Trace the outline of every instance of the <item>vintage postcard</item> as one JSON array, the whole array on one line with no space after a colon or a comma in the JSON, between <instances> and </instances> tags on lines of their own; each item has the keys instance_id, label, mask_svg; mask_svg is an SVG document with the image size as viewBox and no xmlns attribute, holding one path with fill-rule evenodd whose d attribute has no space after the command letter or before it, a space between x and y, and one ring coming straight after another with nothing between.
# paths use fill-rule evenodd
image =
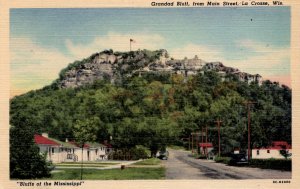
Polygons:
<instances>
[{"instance_id":1,"label":"vintage postcard","mask_svg":"<svg viewBox=\"0 0 300 189\"><path fill-rule=\"evenodd\" d=\"M293 1L144 1L137 2L117 0L104 2L96 1L87 2L78 0L73 2L61 1L26 2L17 1L1 3L1 48L1 113L1 177L0 188L179 188L295 188L299 185L297 147L299 143L299 120L298 116L299 92L299 70L299 30L297 4Z\"/></svg>"}]
</instances>

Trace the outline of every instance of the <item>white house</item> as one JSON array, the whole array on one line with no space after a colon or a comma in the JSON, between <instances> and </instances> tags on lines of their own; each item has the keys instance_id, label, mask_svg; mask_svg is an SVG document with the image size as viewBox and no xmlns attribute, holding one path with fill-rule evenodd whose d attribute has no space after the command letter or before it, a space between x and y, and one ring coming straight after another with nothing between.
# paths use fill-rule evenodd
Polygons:
<instances>
[{"instance_id":1,"label":"white house","mask_svg":"<svg viewBox=\"0 0 300 189\"><path fill-rule=\"evenodd\" d=\"M83 150L75 141L70 142L66 140L66 142L64 142L51 138L49 138L47 134L45 133L44 133L41 135L36 134L34 137L35 143L39 146L40 152L40 153L47 154L47 160L51 161L55 163L66 162L74 162L81 161L83 156L83 161L88 161L107 160L108 154L112 149L111 146L97 143L87 143L83 146Z\"/></svg>"},{"instance_id":2,"label":"white house","mask_svg":"<svg viewBox=\"0 0 300 189\"><path fill-rule=\"evenodd\" d=\"M289 157L287 158L291 158L292 153L292 149L290 145L285 141L274 141L271 146L264 148L256 148L252 149L252 158L255 159L266 159L273 158L278 159L282 159L286 158L280 153L281 150L285 150L288 155L289 153Z\"/></svg>"}]
</instances>

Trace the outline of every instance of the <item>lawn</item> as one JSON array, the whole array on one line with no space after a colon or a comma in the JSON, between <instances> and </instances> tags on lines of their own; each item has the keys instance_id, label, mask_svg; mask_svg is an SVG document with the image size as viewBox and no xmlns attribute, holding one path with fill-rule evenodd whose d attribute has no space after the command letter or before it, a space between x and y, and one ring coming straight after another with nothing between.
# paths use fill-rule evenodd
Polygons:
<instances>
[{"instance_id":1,"label":"lawn","mask_svg":"<svg viewBox=\"0 0 300 189\"><path fill-rule=\"evenodd\" d=\"M91 164L106 165L115 165L120 163L117 162L83 162L83 164ZM81 162L65 162L61 163L58 164L71 164L72 165L77 164L81 164Z\"/></svg>"},{"instance_id":2,"label":"lawn","mask_svg":"<svg viewBox=\"0 0 300 189\"><path fill-rule=\"evenodd\" d=\"M55 164L55 167L59 167L57 168L62 167L81 167L81 164ZM83 164L83 167L105 167L109 165L97 164Z\"/></svg>"},{"instance_id":3,"label":"lawn","mask_svg":"<svg viewBox=\"0 0 300 189\"><path fill-rule=\"evenodd\" d=\"M149 159L148 159L138 162L132 165L159 165L161 162L161 160L156 158L151 158Z\"/></svg>"},{"instance_id":4,"label":"lawn","mask_svg":"<svg viewBox=\"0 0 300 189\"><path fill-rule=\"evenodd\" d=\"M126 168L122 170L120 169L99 170L91 169L84 169L83 172L83 180L135 180L140 179L138 180L149 179L163 179L165 175L165 169L164 167L160 167L158 168ZM50 179L57 180L76 180L80 179L80 169L59 169L62 171L53 173Z\"/></svg>"},{"instance_id":5,"label":"lawn","mask_svg":"<svg viewBox=\"0 0 300 189\"><path fill-rule=\"evenodd\" d=\"M83 165L85 167L103 167L111 165L116 165L120 163L106 162L84 162ZM62 167L60 166L67 167L81 167L81 163L79 162L65 162L63 163L59 163L54 165L57 167Z\"/></svg>"}]
</instances>

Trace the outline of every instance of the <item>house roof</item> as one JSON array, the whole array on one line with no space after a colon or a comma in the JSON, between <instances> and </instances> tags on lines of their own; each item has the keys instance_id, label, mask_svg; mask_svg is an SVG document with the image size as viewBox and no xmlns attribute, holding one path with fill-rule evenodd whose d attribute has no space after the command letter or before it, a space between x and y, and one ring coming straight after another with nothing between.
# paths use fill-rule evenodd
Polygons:
<instances>
[{"instance_id":1,"label":"house roof","mask_svg":"<svg viewBox=\"0 0 300 189\"><path fill-rule=\"evenodd\" d=\"M74 141L69 141L68 143L71 145L73 145L77 147L81 147L80 144L79 144ZM85 144L84 145L84 148L88 148L90 147Z\"/></svg>"},{"instance_id":2,"label":"house roof","mask_svg":"<svg viewBox=\"0 0 300 189\"><path fill-rule=\"evenodd\" d=\"M88 142L84 144L83 147L84 148L93 148L102 147L106 147L104 145L94 142ZM76 141L72 141L68 142L68 143L80 148L81 148L80 144L75 142Z\"/></svg>"},{"instance_id":3,"label":"house roof","mask_svg":"<svg viewBox=\"0 0 300 189\"><path fill-rule=\"evenodd\" d=\"M67 142L63 142L56 139L50 138L48 138L58 143L62 146L68 148L76 148L77 146L71 143Z\"/></svg>"},{"instance_id":4,"label":"house roof","mask_svg":"<svg viewBox=\"0 0 300 189\"><path fill-rule=\"evenodd\" d=\"M36 144L44 145L59 146L60 146L60 144L50 139L40 135L36 134L34 136L34 140Z\"/></svg>"},{"instance_id":5,"label":"house roof","mask_svg":"<svg viewBox=\"0 0 300 189\"><path fill-rule=\"evenodd\" d=\"M89 145L90 148L105 147L105 145L99 143L93 142L89 142L85 144Z\"/></svg>"},{"instance_id":6,"label":"house roof","mask_svg":"<svg viewBox=\"0 0 300 189\"><path fill-rule=\"evenodd\" d=\"M210 148L208 147L213 147L212 143L199 143L199 147L205 147Z\"/></svg>"}]
</instances>

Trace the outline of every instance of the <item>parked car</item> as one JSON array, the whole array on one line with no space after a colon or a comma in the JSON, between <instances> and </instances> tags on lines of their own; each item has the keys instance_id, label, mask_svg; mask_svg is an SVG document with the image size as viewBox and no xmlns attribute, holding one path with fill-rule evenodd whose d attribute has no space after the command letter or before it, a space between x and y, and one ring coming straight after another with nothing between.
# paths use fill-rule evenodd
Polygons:
<instances>
[{"instance_id":1,"label":"parked car","mask_svg":"<svg viewBox=\"0 0 300 189\"><path fill-rule=\"evenodd\" d=\"M156 156L158 158L163 160L167 160L169 155L169 153L166 149L166 151L159 151Z\"/></svg>"},{"instance_id":2,"label":"parked car","mask_svg":"<svg viewBox=\"0 0 300 189\"><path fill-rule=\"evenodd\" d=\"M241 153L237 154L231 154L231 158L229 163L230 165L234 165L247 164L248 162L248 160L245 154Z\"/></svg>"}]
</instances>

